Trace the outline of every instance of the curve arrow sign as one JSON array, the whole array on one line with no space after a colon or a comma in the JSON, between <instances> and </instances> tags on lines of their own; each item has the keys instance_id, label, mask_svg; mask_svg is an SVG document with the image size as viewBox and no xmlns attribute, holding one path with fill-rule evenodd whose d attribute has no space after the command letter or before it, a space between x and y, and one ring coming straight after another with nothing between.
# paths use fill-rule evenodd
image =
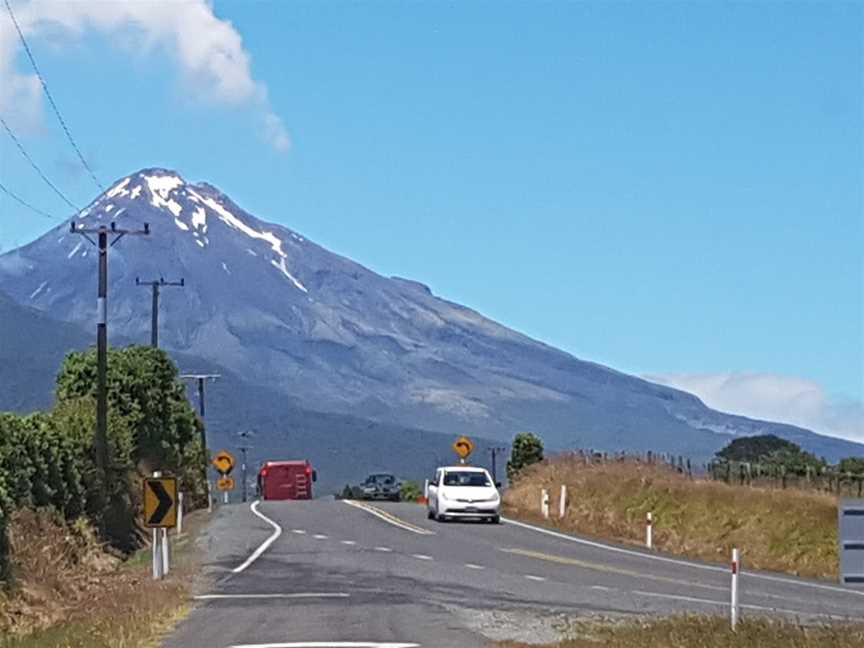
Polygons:
<instances>
[{"instance_id":1,"label":"curve arrow sign","mask_svg":"<svg viewBox=\"0 0 864 648\"><path fill-rule=\"evenodd\" d=\"M453 446L452 446L457 455L463 460L469 456L474 450L474 443L469 438L462 436L454 442Z\"/></svg>"},{"instance_id":2,"label":"curve arrow sign","mask_svg":"<svg viewBox=\"0 0 864 648\"><path fill-rule=\"evenodd\" d=\"M144 489L144 512L145 526L153 528L170 528L176 526L176 480L172 478L154 478L145 480Z\"/></svg>"}]
</instances>

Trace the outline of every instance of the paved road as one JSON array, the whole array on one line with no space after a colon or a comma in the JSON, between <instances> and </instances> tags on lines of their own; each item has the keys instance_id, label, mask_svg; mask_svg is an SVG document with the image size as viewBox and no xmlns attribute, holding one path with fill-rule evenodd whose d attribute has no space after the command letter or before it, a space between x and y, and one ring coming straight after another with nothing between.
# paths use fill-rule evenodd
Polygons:
<instances>
[{"instance_id":1,"label":"paved road","mask_svg":"<svg viewBox=\"0 0 864 648\"><path fill-rule=\"evenodd\" d=\"M437 523L426 519L424 508L409 504L376 504L366 509L329 499L309 502L262 502L257 508L261 517L245 506L224 507L202 541L208 554L209 583L190 616L164 644L166 648L257 646L422 646L426 648L472 648L490 645L490 637L549 638L554 620L563 618L683 612L728 613L729 574L726 568L675 560L653 554L556 535L512 522L496 525L477 523ZM805 619L860 618L864 609L864 591L745 570L741 580L742 614L788 615ZM262 553L260 545L272 541Z\"/></svg>"}]
</instances>

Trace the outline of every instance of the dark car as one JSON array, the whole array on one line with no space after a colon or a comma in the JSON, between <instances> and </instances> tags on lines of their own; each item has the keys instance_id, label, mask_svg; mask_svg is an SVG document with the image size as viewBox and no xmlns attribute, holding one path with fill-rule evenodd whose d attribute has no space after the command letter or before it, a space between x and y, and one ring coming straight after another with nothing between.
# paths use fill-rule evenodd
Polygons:
<instances>
[{"instance_id":1,"label":"dark car","mask_svg":"<svg viewBox=\"0 0 864 648\"><path fill-rule=\"evenodd\" d=\"M401 485L398 479L394 475L385 473L379 473L368 476L365 481L361 484L360 488L363 499L374 500L384 500L399 501L401 497Z\"/></svg>"}]
</instances>

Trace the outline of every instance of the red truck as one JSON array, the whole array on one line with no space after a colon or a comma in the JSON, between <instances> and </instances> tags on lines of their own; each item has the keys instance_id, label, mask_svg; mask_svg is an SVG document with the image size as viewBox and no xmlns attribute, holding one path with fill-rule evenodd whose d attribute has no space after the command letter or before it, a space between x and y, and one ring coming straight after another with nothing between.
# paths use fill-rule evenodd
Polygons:
<instances>
[{"instance_id":1,"label":"red truck","mask_svg":"<svg viewBox=\"0 0 864 648\"><path fill-rule=\"evenodd\" d=\"M258 489L260 496L263 500L289 500L312 499L312 483L317 480L317 473L312 467L308 460L299 460L295 461L269 461L264 464L258 474Z\"/></svg>"}]
</instances>

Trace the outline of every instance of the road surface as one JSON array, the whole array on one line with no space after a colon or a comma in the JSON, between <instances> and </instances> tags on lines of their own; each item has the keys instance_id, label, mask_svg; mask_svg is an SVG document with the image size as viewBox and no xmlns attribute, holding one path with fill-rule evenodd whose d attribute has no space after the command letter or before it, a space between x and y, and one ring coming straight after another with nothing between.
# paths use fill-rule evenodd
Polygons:
<instances>
[{"instance_id":1,"label":"road surface","mask_svg":"<svg viewBox=\"0 0 864 648\"><path fill-rule=\"evenodd\" d=\"M730 572L722 566L693 563L627 548L581 540L508 521L500 525L458 522L442 523L426 520L425 508L411 504L351 504L331 499L223 507L200 542L207 556L207 587L198 592L196 608L164 643L165 648L302 647L372 647L478 648L509 636L525 639L554 639L553 626L566 618L659 615L684 612L728 613ZM743 614L767 614L805 619L860 619L864 607L864 593L829 583L747 571L745 551L740 598Z\"/></svg>"}]
</instances>

